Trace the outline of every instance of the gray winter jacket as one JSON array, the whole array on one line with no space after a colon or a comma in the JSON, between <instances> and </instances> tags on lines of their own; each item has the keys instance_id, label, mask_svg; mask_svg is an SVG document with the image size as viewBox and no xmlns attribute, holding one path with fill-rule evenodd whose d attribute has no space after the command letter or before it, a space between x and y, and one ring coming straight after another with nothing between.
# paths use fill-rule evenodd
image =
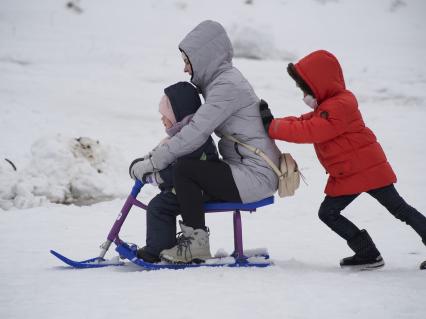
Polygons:
<instances>
[{"instance_id":1,"label":"gray winter jacket","mask_svg":"<svg viewBox=\"0 0 426 319\"><path fill-rule=\"evenodd\" d=\"M277 165L280 152L273 141L266 134L259 114L259 100L250 84L238 70L232 66L233 49L225 30L219 23L212 21L204 21L193 30L184 38L179 47L187 56L191 64L193 73L191 82L201 90L205 101L195 114L191 122L187 125L167 143L156 149L152 154L152 162L155 169L161 169L172 163L175 159L195 150L205 142L213 132L220 138L219 145L219 151L224 161L229 164L241 198L244 203L256 201L272 195L278 188L278 177L263 159L241 146L237 145L223 136L225 134L231 135L243 142L263 150Z\"/></svg>"}]
</instances>

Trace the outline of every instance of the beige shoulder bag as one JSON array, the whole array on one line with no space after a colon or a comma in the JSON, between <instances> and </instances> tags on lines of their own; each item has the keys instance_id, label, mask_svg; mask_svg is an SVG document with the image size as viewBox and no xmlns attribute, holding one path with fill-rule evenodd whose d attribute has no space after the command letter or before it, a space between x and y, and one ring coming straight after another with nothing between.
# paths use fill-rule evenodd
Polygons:
<instances>
[{"instance_id":1,"label":"beige shoulder bag","mask_svg":"<svg viewBox=\"0 0 426 319\"><path fill-rule=\"evenodd\" d=\"M301 175L297 163L292 156L288 153L281 153L279 161L279 168L275 165L271 159L261 150L241 142L232 136L224 134L224 136L230 140L234 142L239 144L248 149L257 155L261 156L274 171L277 175L279 179L278 192L279 196L282 197L293 196L296 190L300 184L300 179Z\"/></svg>"}]
</instances>

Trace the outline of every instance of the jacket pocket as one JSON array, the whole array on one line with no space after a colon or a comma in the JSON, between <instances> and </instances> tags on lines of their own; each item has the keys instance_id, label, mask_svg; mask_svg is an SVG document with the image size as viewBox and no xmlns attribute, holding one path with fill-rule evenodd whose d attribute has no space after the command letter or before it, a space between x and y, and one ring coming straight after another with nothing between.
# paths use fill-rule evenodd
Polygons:
<instances>
[{"instance_id":1,"label":"jacket pocket","mask_svg":"<svg viewBox=\"0 0 426 319\"><path fill-rule=\"evenodd\" d=\"M348 161L344 161L342 162L338 162L330 165L326 168L330 175L337 178L340 177L351 175L352 171L352 166L350 162Z\"/></svg>"}]
</instances>

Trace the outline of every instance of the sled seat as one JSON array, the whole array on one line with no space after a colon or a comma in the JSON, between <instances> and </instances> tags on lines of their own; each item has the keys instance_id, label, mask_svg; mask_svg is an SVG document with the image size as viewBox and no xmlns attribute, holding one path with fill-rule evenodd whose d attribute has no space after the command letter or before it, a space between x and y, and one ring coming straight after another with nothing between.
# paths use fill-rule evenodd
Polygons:
<instances>
[{"instance_id":1,"label":"sled seat","mask_svg":"<svg viewBox=\"0 0 426 319\"><path fill-rule=\"evenodd\" d=\"M274 203L274 197L272 196L255 202L249 203L227 202L208 202L204 204L205 213L232 212L233 214L234 247L234 251L232 255L235 259L237 263L242 263L247 262L247 258L248 257L244 256L243 249L242 226L241 217L241 211L254 212L258 208L269 205Z\"/></svg>"}]
</instances>

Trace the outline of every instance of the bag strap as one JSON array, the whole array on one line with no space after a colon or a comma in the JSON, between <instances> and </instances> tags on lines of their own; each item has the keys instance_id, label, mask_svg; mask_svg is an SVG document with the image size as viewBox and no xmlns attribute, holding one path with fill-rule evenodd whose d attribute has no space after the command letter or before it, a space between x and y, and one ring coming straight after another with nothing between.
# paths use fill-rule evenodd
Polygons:
<instances>
[{"instance_id":1,"label":"bag strap","mask_svg":"<svg viewBox=\"0 0 426 319\"><path fill-rule=\"evenodd\" d=\"M255 154L262 157L267 163L274 171L279 178L280 179L284 178L285 173L282 173L280 170L266 154L261 150L252 146L239 141L239 140L232 136L227 134L224 134L225 137L234 142L239 144L253 152Z\"/></svg>"}]
</instances>

